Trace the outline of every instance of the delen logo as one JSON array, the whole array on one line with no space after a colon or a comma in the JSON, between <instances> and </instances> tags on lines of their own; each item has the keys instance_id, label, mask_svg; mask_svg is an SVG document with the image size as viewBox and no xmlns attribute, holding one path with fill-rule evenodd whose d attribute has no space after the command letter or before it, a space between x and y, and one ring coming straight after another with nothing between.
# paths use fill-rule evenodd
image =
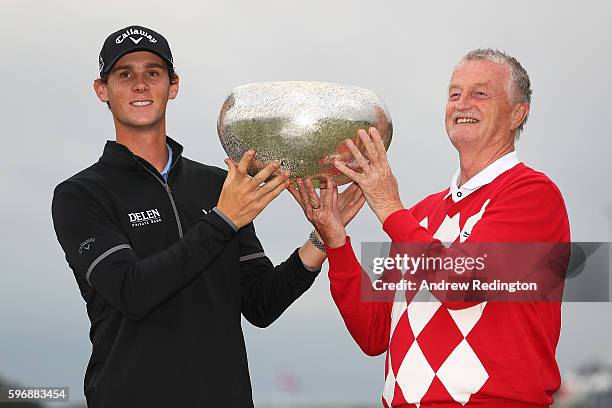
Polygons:
<instances>
[{"instance_id":1,"label":"delen logo","mask_svg":"<svg viewBox=\"0 0 612 408\"><path fill-rule=\"evenodd\" d=\"M133 227L137 227L151 224L161 222L162 220L160 213L158 209L153 209L144 211L131 213L128 214L129 220L132 226Z\"/></svg>"}]
</instances>

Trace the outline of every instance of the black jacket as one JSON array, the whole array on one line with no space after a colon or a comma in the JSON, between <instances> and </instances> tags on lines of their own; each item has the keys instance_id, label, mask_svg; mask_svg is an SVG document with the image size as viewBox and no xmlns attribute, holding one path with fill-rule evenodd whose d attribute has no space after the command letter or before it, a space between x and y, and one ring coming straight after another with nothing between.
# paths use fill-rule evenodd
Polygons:
<instances>
[{"instance_id":1,"label":"black jacket","mask_svg":"<svg viewBox=\"0 0 612 408\"><path fill-rule=\"evenodd\" d=\"M167 137L174 158L167 183L154 167L122 145L108 141L98 162L58 185L53 194L52 213L56 234L85 301L91 324L90 337L93 347L85 378L85 393L89 407L253 407L246 354L241 325L241 314L255 326L264 327L270 324L313 283L317 273L305 269L295 251L285 262L275 268L266 256L251 224L236 231L215 208L226 174L224 170L195 162L181 156L182 146Z\"/></svg>"}]
</instances>

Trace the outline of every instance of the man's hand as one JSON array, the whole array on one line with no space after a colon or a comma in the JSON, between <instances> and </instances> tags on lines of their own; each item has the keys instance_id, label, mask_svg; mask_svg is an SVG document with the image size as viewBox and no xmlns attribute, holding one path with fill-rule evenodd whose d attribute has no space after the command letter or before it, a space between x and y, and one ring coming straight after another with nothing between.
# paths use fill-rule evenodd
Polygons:
<instances>
[{"instance_id":1,"label":"man's hand","mask_svg":"<svg viewBox=\"0 0 612 408\"><path fill-rule=\"evenodd\" d=\"M326 188L321 188L321 198L315 191L311 180L307 179L305 182L300 179L296 180L297 189L289 187L290 192L298 203L302 208L307 218L313 225L324 242L330 247L339 247L345 244L346 234L344 226L350 222L365 203L365 199L358 187L354 184L342 193L338 195L338 190L333 179L329 178L326 184Z\"/></svg>"},{"instance_id":2,"label":"man's hand","mask_svg":"<svg viewBox=\"0 0 612 408\"><path fill-rule=\"evenodd\" d=\"M237 166L231 159L224 160L228 167L228 172L216 207L224 214L239 228L243 227L253 221L260 212L289 185L289 175L286 171L267 182L266 181L279 167L278 163L273 162L260 171L252 178L248 176L247 169L255 154L254 150L249 150L244 155Z\"/></svg>"},{"instance_id":3,"label":"man's hand","mask_svg":"<svg viewBox=\"0 0 612 408\"><path fill-rule=\"evenodd\" d=\"M357 132L365 147L369 160L366 159L355 145L352 140L347 139L345 143L353 156L363 170L363 173L355 172L339 161L334 162L335 167L353 181L358 184L369 205L382 224L391 213L404 208L400 199L397 181L389 166L385 148L381 138L376 128L370 127L369 134L361 129Z\"/></svg>"}]
</instances>

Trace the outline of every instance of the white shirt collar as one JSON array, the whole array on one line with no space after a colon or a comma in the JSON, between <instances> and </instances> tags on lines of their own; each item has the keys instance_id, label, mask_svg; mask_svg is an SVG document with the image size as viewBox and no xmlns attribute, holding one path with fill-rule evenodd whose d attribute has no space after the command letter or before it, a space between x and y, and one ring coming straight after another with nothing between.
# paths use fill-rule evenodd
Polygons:
<instances>
[{"instance_id":1,"label":"white shirt collar","mask_svg":"<svg viewBox=\"0 0 612 408\"><path fill-rule=\"evenodd\" d=\"M454 202L457 202L463 199L481 187L488 184L500 175L520 163L516 150L501 157L486 167L474 176L468 180L465 184L460 187L458 185L460 178L460 169L457 170L452 178L449 191L444 198L451 196Z\"/></svg>"}]
</instances>

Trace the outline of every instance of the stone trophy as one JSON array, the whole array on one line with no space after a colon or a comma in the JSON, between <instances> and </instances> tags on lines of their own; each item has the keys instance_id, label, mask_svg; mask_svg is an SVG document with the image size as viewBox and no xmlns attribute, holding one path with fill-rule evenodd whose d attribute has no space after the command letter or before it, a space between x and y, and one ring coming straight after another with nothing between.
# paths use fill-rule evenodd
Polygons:
<instances>
[{"instance_id":1,"label":"stone trophy","mask_svg":"<svg viewBox=\"0 0 612 408\"><path fill-rule=\"evenodd\" d=\"M352 139L366 157L365 149L357 134L358 129L377 128L387 150L392 138L392 121L384 103L374 92L358 87L319 82L297 81L281 81L247 84L234 88L227 97L220 111L217 128L221 144L230 158L237 162L247 150L253 149L257 152L248 171L251 176L274 160L279 160L281 169L289 171L291 178L311 178L316 187L326 177L334 177L338 186L351 181L333 166L333 160L340 160L356 171L362 171L344 144L344 139Z\"/></svg>"}]
</instances>

